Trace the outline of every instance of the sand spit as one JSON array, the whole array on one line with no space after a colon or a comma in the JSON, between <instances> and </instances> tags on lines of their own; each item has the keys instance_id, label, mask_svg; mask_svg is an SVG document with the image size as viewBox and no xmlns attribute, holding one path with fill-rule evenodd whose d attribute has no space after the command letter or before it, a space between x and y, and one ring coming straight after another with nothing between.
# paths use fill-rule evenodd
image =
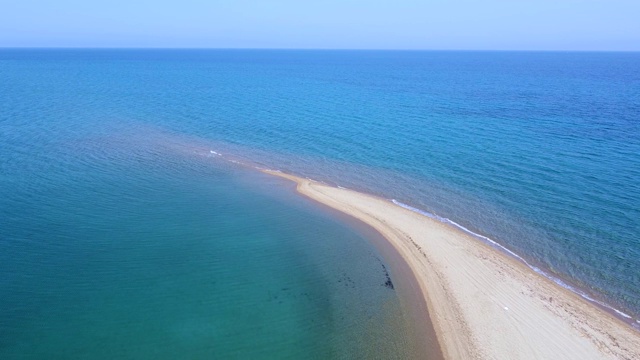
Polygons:
<instances>
[{"instance_id":1,"label":"sand spit","mask_svg":"<svg viewBox=\"0 0 640 360\"><path fill-rule=\"evenodd\" d=\"M393 245L415 274L427 303L428 311L445 358L450 359L640 359L640 333L610 314L535 272L520 262L457 229L404 208L384 199L342 188L335 187L275 171L262 170L266 173L297 182L297 191L312 199L356 218L371 226L379 232Z\"/></svg>"}]
</instances>

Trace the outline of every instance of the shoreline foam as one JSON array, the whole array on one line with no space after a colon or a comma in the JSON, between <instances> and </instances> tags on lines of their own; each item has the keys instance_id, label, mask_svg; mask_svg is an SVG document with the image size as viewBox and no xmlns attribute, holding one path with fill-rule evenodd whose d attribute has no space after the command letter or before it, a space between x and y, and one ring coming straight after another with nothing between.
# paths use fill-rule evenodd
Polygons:
<instances>
[{"instance_id":1,"label":"shoreline foam","mask_svg":"<svg viewBox=\"0 0 640 360\"><path fill-rule=\"evenodd\" d=\"M527 359L550 358L560 359L611 358L627 359L640 358L640 334L625 323L594 304L616 310L558 282L517 255L490 239L482 241L482 237L450 221L444 221L405 204L293 176L277 171L261 169L266 173L296 182L298 192L312 199L362 221L380 232L396 249L415 274L427 303L428 310L441 347L446 358L520 358ZM512 256L496 251L496 247L502 248Z\"/></svg>"}]
</instances>

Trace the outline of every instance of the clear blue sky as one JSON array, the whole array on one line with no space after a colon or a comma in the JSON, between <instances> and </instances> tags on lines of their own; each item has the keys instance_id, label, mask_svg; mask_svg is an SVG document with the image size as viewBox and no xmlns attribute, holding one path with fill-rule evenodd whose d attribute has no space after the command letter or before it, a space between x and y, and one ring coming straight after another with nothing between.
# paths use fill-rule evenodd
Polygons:
<instances>
[{"instance_id":1,"label":"clear blue sky","mask_svg":"<svg viewBox=\"0 0 640 360\"><path fill-rule=\"evenodd\" d=\"M372 49L447 49L560 50L640 50L640 0L349 0L306 1L302 0L174 0L0 0L0 47L196 47L219 48L333 48Z\"/></svg>"}]
</instances>

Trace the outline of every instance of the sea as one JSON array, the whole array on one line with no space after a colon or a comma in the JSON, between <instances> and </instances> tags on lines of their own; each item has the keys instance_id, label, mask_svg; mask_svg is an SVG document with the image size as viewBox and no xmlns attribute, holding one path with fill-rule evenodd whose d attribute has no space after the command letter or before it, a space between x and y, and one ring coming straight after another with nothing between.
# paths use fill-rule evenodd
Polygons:
<instances>
[{"instance_id":1,"label":"sea","mask_svg":"<svg viewBox=\"0 0 640 360\"><path fill-rule=\"evenodd\" d=\"M258 172L259 168L274 169L383 197L477 237L638 328L640 322L640 52L514 52L146 49L0 49L0 359L90 358L95 359L277 359L438 358L438 350L421 342L411 299L405 293L401 267L371 229L296 194L293 184Z\"/></svg>"}]
</instances>

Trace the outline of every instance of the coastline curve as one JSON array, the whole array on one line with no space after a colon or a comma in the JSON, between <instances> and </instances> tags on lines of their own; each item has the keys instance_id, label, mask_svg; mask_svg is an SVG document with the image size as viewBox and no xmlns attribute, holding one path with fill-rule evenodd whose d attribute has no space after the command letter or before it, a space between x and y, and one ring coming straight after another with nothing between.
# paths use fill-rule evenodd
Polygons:
<instances>
[{"instance_id":1,"label":"coastline curve","mask_svg":"<svg viewBox=\"0 0 640 360\"><path fill-rule=\"evenodd\" d=\"M360 220L377 230L398 252L414 273L420 285L442 351L446 359L469 359L502 358L536 359L545 358L568 359L600 358L627 359L640 358L640 334L627 324L594 304L589 299L540 272L516 255L510 256L493 245L456 226L418 212L402 203L290 175L277 170L259 169L265 173L294 181L300 194Z\"/></svg>"}]
</instances>

